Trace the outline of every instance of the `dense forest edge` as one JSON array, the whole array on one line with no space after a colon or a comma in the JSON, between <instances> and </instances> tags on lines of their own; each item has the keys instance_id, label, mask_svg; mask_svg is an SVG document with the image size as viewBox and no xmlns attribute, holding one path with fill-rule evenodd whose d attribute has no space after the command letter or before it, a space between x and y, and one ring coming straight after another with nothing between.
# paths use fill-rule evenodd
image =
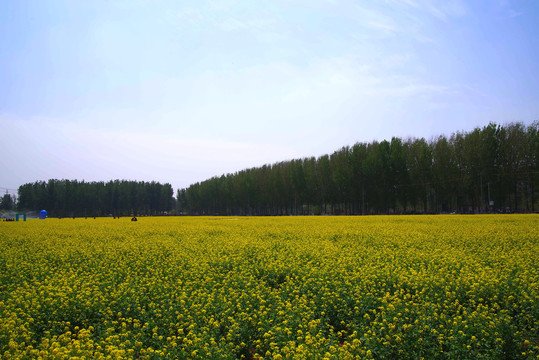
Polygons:
<instances>
[{"instance_id":1,"label":"dense forest edge","mask_svg":"<svg viewBox=\"0 0 539 360\"><path fill-rule=\"evenodd\" d=\"M61 180L52 179L25 184L19 187L16 208L20 211L46 209L49 217L127 216L134 215L167 215L168 211L176 207L173 188L169 183L161 184L157 182L141 182L122 180L103 182L89 182L73 180Z\"/></svg>"},{"instance_id":2,"label":"dense forest edge","mask_svg":"<svg viewBox=\"0 0 539 360\"><path fill-rule=\"evenodd\" d=\"M126 181L92 182L61 180L40 181L19 186L17 200L8 194L4 195L0 204L0 209L47 209L50 216L159 215L183 214L196 215L259 215L378 214L536 212L539 204L536 190L539 186L539 120L528 126L521 123L498 125L493 123L469 132L457 132L448 137L443 135L427 140L423 138L398 138L346 146L328 155L278 162L211 178L177 191L175 199L171 184Z\"/></svg>"},{"instance_id":3,"label":"dense forest edge","mask_svg":"<svg viewBox=\"0 0 539 360\"><path fill-rule=\"evenodd\" d=\"M191 214L222 215L367 214L517 212L535 212L538 206L536 193L539 177L539 121L529 126L513 123L503 126L492 123L482 128L476 128L470 132L457 132L448 137L442 135L430 140L393 138L389 141L362 143L344 147L329 155L286 161L212 178L177 191L178 208Z\"/></svg>"}]
</instances>

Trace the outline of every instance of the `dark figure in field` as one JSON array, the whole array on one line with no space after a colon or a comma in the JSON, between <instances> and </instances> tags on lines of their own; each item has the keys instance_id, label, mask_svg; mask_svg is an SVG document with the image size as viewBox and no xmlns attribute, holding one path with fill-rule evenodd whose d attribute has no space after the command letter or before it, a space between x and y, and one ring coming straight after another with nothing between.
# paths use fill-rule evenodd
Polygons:
<instances>
[{"instance_id":1,"label":"dark figure in field","mask_svg":"<svg viewBox=\"0 0 539 360\"><path fill-rule=\"evenodd\" d=\"M136 217L134 217L130 220L133 221L138 221Z\"/></svg>"}]
</instances>

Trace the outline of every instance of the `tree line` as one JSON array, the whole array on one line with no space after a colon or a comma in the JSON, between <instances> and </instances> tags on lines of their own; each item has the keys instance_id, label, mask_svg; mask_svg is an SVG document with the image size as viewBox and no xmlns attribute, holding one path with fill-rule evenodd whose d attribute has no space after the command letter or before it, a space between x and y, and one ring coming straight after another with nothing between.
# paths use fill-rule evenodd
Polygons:
<instances>
[{"instance_id":1,"label":"tree line","mask_svg":"<svg viewBox=\"0 0 539 360\"><path fill-rule=\"evenodd\" d=\"M344 147L329 155L291 160L244 170L199 182L177 192L177 202L179 210L189 214L240 215L344 214L432 213L451 212L461 213L535 211L538 204L536 192L539 178L539 121L527 126L521 123L512 123L504 126L493 124L467 132L457 132L448 137L442 135L428 141L423 138L402 139L394 137L389 141L362 143Z\"/></svg>"},{"instance_id":2,"label":"tree line","mask_svg":"<svg viewBox=\"0 0 539 360\"><path fill-rule=\"evenodd\" d=\"M17 206L19 210L35 210L46 209L49 215L54 217L89 216L102 216L111 215L115 216L142 215L158 215L175 207L174 191L170 184L161 184L157 182L142 182L119 180L104 182L89 182L73 180L60 180L52 179L47 181L38 181L21 185L18 190L18 201Z\"/></svg>"},{"instance_id":3,"label":"tree line","mask_svg":"<svg viewBox=\"0 0 539 360\"><path fill-rule=\"evenodd\" d=\"M0 210L6 210L10 211L15 209L16 201L16 197L8 193L5 193L0 200Z\"/></svg>"}]
</instances>

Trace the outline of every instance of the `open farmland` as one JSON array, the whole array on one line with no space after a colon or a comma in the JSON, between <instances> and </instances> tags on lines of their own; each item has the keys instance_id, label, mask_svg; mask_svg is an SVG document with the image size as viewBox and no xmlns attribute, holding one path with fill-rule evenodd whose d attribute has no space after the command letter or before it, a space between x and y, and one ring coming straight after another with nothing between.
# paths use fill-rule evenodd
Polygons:
<instances>
[{"instance_id":1,"label":"open farmland","mask_svg":"<svg viewBox=\"0 0 539 360\"><path fill-rule=\"evenodd\" d=\"M133 223L127 218L69 219L0 223L0 357L4 359L107 359L258 359L534 359L539 358L539 217L535 215L511 215L457 216L442 216L207 218L198 217L142 218Z\"/></svg>"}]
</instances>

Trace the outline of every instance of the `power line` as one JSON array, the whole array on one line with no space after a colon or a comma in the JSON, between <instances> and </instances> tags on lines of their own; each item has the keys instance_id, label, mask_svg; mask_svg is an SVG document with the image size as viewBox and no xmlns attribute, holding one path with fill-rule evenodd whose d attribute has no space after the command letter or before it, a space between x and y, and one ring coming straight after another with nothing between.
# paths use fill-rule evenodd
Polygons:
<instances>
[{"instance_id":1,"label":"power line","mask_svg":"<svg viewBox=\"0 0 539 360\"><path fill-rule=\"evenodd\" d=\"M10 194L8 193L17 194L18 192L18 190L16 189L8 188L4 187L0 187L0 192L5 192L5 194Z\"/></svg>"}]
</instances>

